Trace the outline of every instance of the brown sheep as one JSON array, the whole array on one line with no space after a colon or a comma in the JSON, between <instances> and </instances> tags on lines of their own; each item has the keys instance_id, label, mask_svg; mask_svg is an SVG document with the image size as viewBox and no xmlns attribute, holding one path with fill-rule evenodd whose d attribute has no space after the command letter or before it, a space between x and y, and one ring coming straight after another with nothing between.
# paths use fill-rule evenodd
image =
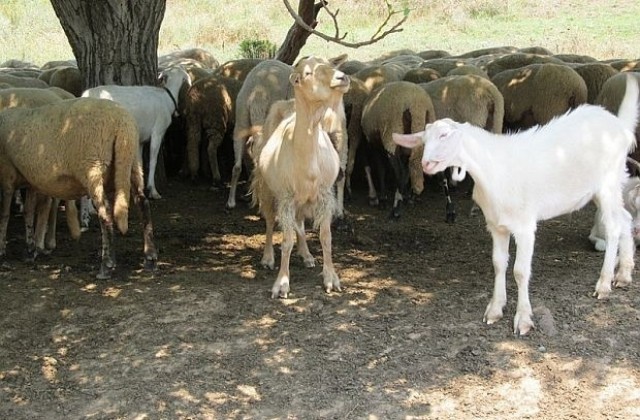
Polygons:
<instances>
[{"instance_id":1,"label":"brown sheep","mask_svg":"<svg viewBox=\"0 0 640 420\"><path fill-rule=\"evenodd\" d=\"M421 67L408 70L405 74L402 80L414 83L426 83L432 81L441 77L442 75L436 70L431 68Z\"/></svg>"},{"instance_id":2,"label":"brown sheep","mask_svg":"<svg viewBox=\"0 0 640 420\"><path fill-rule=\"evenodd\" d=\"M295 239L297 237L298 252L308 267L314 266L315 262L306 243L304 224L305 218L314 218L314 225L318 228L323 254L323 282L326 291L340 290L340 281L332 262L331 223L336 206L333 187L340 169L340 159L326 131L322 129L321 122L328 108L342 103L342 96L349 86L349 78L335 67L346 59L344 55L328 61L314 57L303 58L294 66L290 78L295 100L295 112L280 122L272 134L257 145L254 157L256 164L251 183L254 204L259 204L259 209L266 222L266 241L262 261L263 265L273 269L275 265L273 245L273 231L277 220L283 232L280 268L272 289L272 297L287 297L290 288L289 262Z\"/></svg>"},{"instance_id":3,"label":"brown sheep","mask_svg":"<svg viewBox=\"0 0 640 420\"><path fill-rule=\"evenodd\" d=\"M50 86L48 84L36 78L30 77L24 77L16 76L9 74L4 74L0 73L0 83L6 83L14 87L37 88L46 88Z\"/></svg>"},{"instance_id":4,"label":"brown sheep","mask_svg":"<svg viewBox=\"0 0 640 420\"><path fill-rule=\"evenodd\" d=\"M432 101L436 119L449 118L462 123L466 122L483 128L488 131L498 134L503 132L504 104L504 99L498 88L490 81L482 76L470 75L461 75L447 76L428 83L419 84L427 93Z\"/></svg>"},{"instance_id":5,"label":"brown sheep","mask_svg":"<svg viewBox=\"0 0 640 420\"><path fill-rule=\"evenodd\" d=\"M77 67L61 67L54 72L50 77L48 85L58 87L67 91L77 97L81 96L84 89L84 80Z\"/></svg>"},{"instance_id":6,"label":"brown sheep","mask_svg":"<svg viewBox=\"0 0 640 420\"><path fill-rule=\"evenodd\" d=\"M492 78L498 73L507 70L521 68L533 64L544 64L548 63L557 64L565 64L562 60L546 55L542 55L519 52L498 57L486 64L485 70L490 78Z\"/></svg>"},{"instance_id":7,"label":"brown sheep","mask_svg":"<svg viewBox=\"0 0 640 420\"><path fill-rule=\"evenodd\" d=\"M415 54L420 57L424 60L428 60L438 58L443 58L450 57L451 55L448 51L444 50L424 50L417 53Z\"/></svg>"},{"instance_id":8,"label":"brown sheep","mask_svg":"<svg viewBox=\"0 0 640 420\"><path fill-rule=\"evenodd\" d=\"M391 64L370 65L355 73L352 76L364 82L366 87L371 91L386 83L392 82L401 81L404 76L409 69L403 65L391 63Z\"/></svg>"},{"instance_id":9,"label":"brown sheep","mask_svg":"<svg viewBox=\"0 0 640 420\"><path fill-rule=\"evenodd\" d=\"M433 69L441 75L446 75L450 71L459 66L467 65L468 63L466 59L454 58L439 58L437 59L425 60L420 67L423 68Z\"/></svg>"},{"instance_id":10,"label":"brown sheep","mask_svg":"<svg viewBox=\"0 0 640 420\"><path fill-rule=\"evenodd\" d=\"M251 70L257 65L264 60L255 58L247 58L245 59L241 59L231 60L224 63L215 69L215 73L220 75L226 77L232 78L240 81L244 81Z\"/></svg>"},{"instance_id":11,"label":"brown sheep","mask_svg":"<svg viewBox=\"0 0 640 420\"><path fill-rule=\"evenodd\" d=\"M593 63L579 64L571 67L583 78L587 87L587 103L594 104L601 90L604 83L612 76L618 73L616 69L607 64L598 62Z\"/></svg>"},{"instance_id":12,"label":"brown sheep","mask_svg":"<svg viewBox=\"0 0 640 420\"><path fill-rule=\"evenodd\" d=\"M271 104L278 100L290 98L293 93L288 79L291 72L291 66L277 60L264 60L255 66L248 74L238 94L237 101L241 106L236 107L235 125L233 131L234 163L230 185L230 189L226 207L230 209L236 207L236 191L242 171L242 165L247 143L250 137L260 133Z\"/></svg>"},{"instance_id":13,"label":"brown sheep","mask_svg":"<svg viewBox=\"0 0 640 420\"><path fill-rule=\"evenodd\" d=\"M626 78L627 74L633 75L640 82L640 74L632 72L621 72L610 77L603 85L599 94L594 103L603 107L612 113L617 114L621 103L625 93L626 85ZM637 148L628 155L635 161L640 161L640 148ZM634 165L628 165L630 173L638 175L640 171L638 167ZM638 124L635 130L636 142L640 145L640 124Z\"/></svg>"},{"instance_id":14,"label":"brown sheep","mask_svg":"<svg viewBox=\"0 0 640 420\"><path fill-rule=\"evenodd\" d=\"M235 123L236 101L242 82L235 79L218 75L214 75L199 80L190 87L185 98L183 115L185 119L187 140L187 159L190 176L193 180L197 177L200 165L200 145L206 139L208 162L211 172L212 181L214 188L219 188L222 184L222 178L219 167L218 156L218 150L225 137L232 135Z\"/></svg>"},{"instance_id":15,"label":"brown sheep","mask_svg":"<svg viewBox=\"0 0 640 420\"><path fill-rule=\"evenodd\" d=\"M576 71L564 64L533 64L521 68L506 70L495 75L491 80L498 88L503 95L505 107L505 114L503 130L513 130L524 129L537 125L542 125L587 101L587 87L584 81Z\"/></svg>"},{"instance_id":16,"label":"brown sheep","mask_svg":"<svg viewBox=\"0 0 640 420\"><path fill-rule=\"evenodd\" d=\"M214 57L212 53L202 48L196 47L187 49L175 51L158 57L158 63L159 67L166 68L180 64L178 60L187 59L196 61L207 68L213 69L219 66L218 60Z\"/></svg>"},{"instance_id":17,"label":"brown sheep","mask_svg":"<svg viewBox=\"0 0 640 420\"><path fill-rule=\"evenodd\" d=\"M396 146L392 139L392 133L410 133L423 130L426 124L435 121L435 114L431 100L424 90L419 86L410 82L400 81L388 83L371 92L363 107L362 118L362 130L367 140L366 149L366 154L369 165L364 166L375 165L381 194L386 194L385 181L387 164L391 167L394 179L395 196L390 217L396 218L400 216L400 202L409 196L407 189L410 180L413 194L418 195L423 192L423 176L420 162L421 150L415 149L411 151ZM369 200L372 205L376 205L378 201L378 195L370 174L370 169L365 168L369 185Z\"/></svg>"},{"instance_id":18,"label":"brown sheep","mask_svg":"<svg viewBox=\"0 0 640 420\"><path fill-rule=\"evenodd\" d=\"M154 268L157 256L154 244L149 204L144 195L142 169L137 159L138 131L136 121L127 110L112 101L90 98L79 98L55 103L31 109L17 108L4 110L0 114L0 175L4 197L11 197L15 188L27 185L43 194L69 200L77 199L86 194L90 195L98 210L102 233L102 262L97 278L109 278L112 270L115 266L113 240L113 223L124 234L128 229L128 211L130 192L142 211L143 220L145 267ZM10 205L9 200L4 200L0 228L0 255L4 255L6 234Z\"/></svg>"}]
</instances>

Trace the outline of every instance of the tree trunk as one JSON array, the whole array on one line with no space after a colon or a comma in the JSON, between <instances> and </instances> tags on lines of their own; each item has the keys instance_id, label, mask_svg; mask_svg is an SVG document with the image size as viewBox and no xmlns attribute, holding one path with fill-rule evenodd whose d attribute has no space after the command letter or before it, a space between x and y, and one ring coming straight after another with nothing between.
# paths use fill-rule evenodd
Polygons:
<instances>
[{"instance_id":1,"label":"tree trunk","mask_svg":"<svg viewBox=\"0 0 640 420\"><path fill-rule=\"evenodd\" d=\"M157 52L160 27L164 16L166 0L127 1L122 0L50 0L54 10L69 41L77 61L78 68L84 79L85 89L104 84L131 85L155 85L157 77Z\"/></svg>"},{"instance_id":2,"label":"tree trunk","mask_svg":"<svg viewBox=\"0 0 640 420\"><path fill-rule=\"evenodd\" d=\"M294 22L280 48L276 54L276 59L291 65L299 54L311 33L304 29ZM319 12L324 6L322 2L314 4L314 0L300 0L298 7L298 15L313 29L317 24L317 16Z\"/></svg>"}]
</instances>

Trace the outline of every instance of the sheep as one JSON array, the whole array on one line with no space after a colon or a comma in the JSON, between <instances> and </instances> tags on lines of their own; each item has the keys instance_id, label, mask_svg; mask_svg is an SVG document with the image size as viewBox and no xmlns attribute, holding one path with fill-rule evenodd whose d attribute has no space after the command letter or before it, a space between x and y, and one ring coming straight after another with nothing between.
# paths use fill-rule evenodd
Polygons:
<instances>
[{"instance_id":1,"label":"sheep","mask_svg":"<svg viewBox=\"0 0 640 420\"><path fill-rule=\"evenodd\" d=\"M27 253L29 259L34 259L38 253L48 253L56 248L55 229L57 218L57 199L56 206L52 206L52 198L41 195L29 188L25 202L23 204L20 190L15 190L15 203L23 208L27 237ZM57 93L48 89L32 88L11 88L0 91L0 111L9 108L34 108L63 100ZM66 213L71 236L76 240L79 236L80 230L77 218L77 212L70 211ZM33 232L34 218L37 212L37 223L34 235L29 235ZM75 202L69 207L75 210Z\"/></svg>"},{"instance_id":2,"label":"sheep","mask_svg":"<svg viewBox=\"0 0 640 420\"><path fill-rule=\"evenodd\" d=\"M16 76L9 74L0 74L0 83L6 83L14 87L42 88L46 88L50 86L45 82L37 78L29 77L24 77Z\"/></svg>"},{"instance_id":3,"label":"sheep","mask_svg":"<svg viewBox=\"0 0 640 420\"><path fill-rule=\"evenodd\" d=\"M513 324L515 334L526 335L534 326L528 292L537 222L578 210L593 199L600 209L606 233L606 246L603 264L594 294L598 299L608 298L612 286L621 287L631 284L634 265L634 252L630 226L630 215L622 205L622 185L626 178L625 161L628 151L636 145L633 133L638 119L638 82L628 77L627 91L617 117L599 106L585 104L552 120L549 124L513 134L497 135L466 123L462 124L449 119L443 119L429 125L421 132L408 135L394 134L394 142L405 147L423 146L422 167L426 174L434 174L452 166L458 168L455 172L457 179L463 179L468 170L475 182L473 198L482 211L493 240L493 261L495 273L494 292L484 314L484 321L490 325L502 318L507 299L505 277L508 263L510 235L514 236L517 245L514 274L518 289L518 302ZM614 279L616 257L618 269Z\"/></svg>"},{"instance_id":4,"label":"sheep","mask_svg":"<svg viewBox=\"0 0 640 420\"><path fill-rule=\"evenodd\" d=\"M443 76L436 70L431 68L420 67L408 70L404 75L402 80L414 83L426 83L439 78Z\"/></svg>"},{"instance_id":5,"label":"sheep","mask_svg":"<svg viewBox=\"0 0 640 420\"><path fill-rule=\"evenodd\" d=\"M424 51L417 52L416 55L420 57L424 60L428 60L438 58L443 58L450 57L451 55L448 51L444 50L422 50Z\"/></svg>"},{"instance_id":6,"label":"sheep","mask_svg":"<svg viewBox=\"0 0 640 420\"><path fill-rule=\"evenodd\" d=\"M525 129L538 124L545 124L555 117L586 102L588 96L586 83L578 73L567 65L547 64L532 64L521 68L506 70L495 75L491 79L503 95L505 107L504 130L510 130Z\"/></svg>"},{"instance_id":7,"label":"sheep","mask_svg":"<svg viewBox=\"0 0 640 420\"><path fill-rule=\"evenodd\" d=\"M297 236L298 251L307 266L312 267L315 262L307 247L304 228L304 218L313 217L314 225L318 228L323 254L323 282L326 292L341 291L340 281L332 262L331 241L331 223L336 204L333 187L340 169L340 158L327 133L322 129L321 122L328 108L342 103L342 95L349 89L349 78L335 67L348 57L342 56L327 60L311 56L300 59L294 66L289 79L294 91L295 112L280 122L273 133L267 138L260 138L254 149L255 169L252 176L251 189L254 205L258 203L260 211L266 222L266 242L261 263L268 268L274 269L273 230L277 218L283 233L280 268L272 289L272 298L287 297L289 290L289 262L295 236Z\"/></svg>"},{"instance_id":8,"label":"sheep","mask_svg":"<svg viewBox=\"0 0 640 420\"><path fill-rule=\"evenodd\" d=\"M416 131L421 127L435 119L435 114L432 101L423 89L414 83L402 81L385 84L372 92L367 99L363 106L362 117L362 129L367 142L367 155L369 164L374 164L378 171L380 193L385 194L385 169L388 164L393 170L395 193L390 217L396 218L400 217L399 206L403 198L407 198L406 187L410 179L413 194L418 195L423 192L423 175L419 165L420 151L416 150L409 151L398 147L392 140L391 136L392 132L401 132L408 133ZM369 200L372 205L378 204L378 196L373 182L368 176L369 186Z\"/></svg>"},{"instance_id":9,"label":"sheep","mask_svg":"<svg viewBox=\"0 0 640 420\"><path fill-rule=\"evenodd\" d=\"M626 90L627 76L636 78L640 83L640 74L622 72L614 75L609 78L604 82L598 95L594 103L603 107L612 113L617 113ZM640 161L640 149L637 148L630 153L629 157L636 161ZM634 165L628 165L628 169L631 174L640 174L639 168ZM640 143L640 125L637 125L635 131L636 141Z\"/></svg>"},{"instance_id":10,"label":"sheep","mask_svg":"<svg viewBox=\"0 0 640 420\"><path fill-rule=\"evenodd\" d=\"M378 87L390 82L401 81L409 68L397 63L391 63L389 64L381 64L368 66L356 72L352 76L363 81L368 90L372 91Z\"/></svg>"},{"instance_id":11,"label":"sheep","mask_svg":"<svg viewBox=\"0 0 640 420\"><path fill-rule=\"evenodd\" d=\"M84 80L78 68L76 67L61 67L51 74L48 82L50 86L58 87L67 91L74 95L75 97L79 97L83 93L84 87Z\"/></svg>"},{"instance_id":12,"label":"sheep","mask_svg":"<svg viewBox=\"0 0 640 420\"><path fill-rule=\"evenodd\" d=\"M572 67L583 79L587 87L587 103L595 104L604 83L612 76L618 73L618 71L608 64L597 62L599 63L593 63L579 64Z\"/></svg>"},{"instance_id":13,"label":"sheep","mask_svg":"<svg viewBox=\"0 0 640 420\"><path fill-rule=\"evenodd\" d=\"M351 78L349 90L343 96L347 127L348 147L347 160L345 172L345 190L352 197L351 178L354 169L356 157L364 136L362 129L362 113L364 105L370 93L364 82L356 78ZM372 185L370 169L366 175L370 185Z\"/></svg>"},{"instance_id":14,"label":"sheep","mask_svg":"<svg viewBox=\"0 0 640 420\"><path fill-rule=\"evenodd\" d=\"M260 132L271 104L277 100L290 98L292 94L288 78L291 72L291 66L277 60L264 60L253 68L247 76L238 94L237 101L241 106L236 107L235 125L233 131L234 163L226 208L233 209L236 205L236 190L242 171L242 165L247 142L249 138Z\"/></svg>"},{"instance_id":15,"label":"sheep","mask_svg":"<svg viewBox=\"0 0 640 420\"><path fill-rule=\"evenodd\" d=\"M14 108L0 112L0 175L4 197L11 197L15 188L25 185L45 195L71 200L88 193L98 209L102 233L102 259L97 278L102 279L109 278L115 265L113 242L113 223L124 234L128 229L128 206L131 192L143 215L145 268L155 268L157 254L153 241L153 235L149 204L144 195L142 168L137 159L138 128L135 120L128 111L118 104L108 100L89 98L79 98L54 103L35 108ZM6 236L10 205L9 200L4 200L0 225L0 256L5 254Z\"/></svg>"},{"instance_id":16,"label":"sheep","mask_svg":"<svg viewBox=\"0 0 640 420\"><path fill-rule=\"evenodd\" d=\"M175 66L176 60L185 59L190 59L200 63L207 68L214 69L219 66L219 62L215 58L212 53L202 48L195 47L187 49L175 51L158 57L158 62L159 66L167 68L170 67Z\"/></svg>"},{"instance_id":17,"label":"sheep","mask_svg":"<svg viewBox=\"0 0 640 420\"><path fill-rule=\"evenodd\" d=\"M640 243L640 177L635 176L626 180L623 187L623 191L622 195L625 209L631 214L632 220L632 235L636 244ZM594 217L594 222L588 238L594 246L595 250L602 252L606 250L606 238L605 229L603 225L602 212L597 207ZM630 158L626 160L638 170L640 167L640 163Z\"/></svg>"},{"instance_id":18,"label":"sheep","mask_svg":"<svg viewBox=\"0 0 640 420\"><path fill-rule=\"evenodd\" d=\"M455 56L455 58L461 58L465 59L470 58L477 58L483 56L500 54L501 55L516 53L519 50L515 47L511 46L500 46L496 47L490 47L469 51Z\"/></svg>"},{"instance_id":19,"label":"sheep","mask_svg":"<svg viewBox=\"0 0 640 420\"><path fill-rule=\"evenodd\" d=\"M541 55L518 52L518 53L509 54L497 58L487 63L484 69L491 79L497 74L503 71L508 70L516 69L535 64L546 64L548 63L562 65L566 64L562 60L546 55Z\"/></svg>"},{"instance_id":20,"label":"sheep","mask_svg":"<svg viewBox=\"0 0 640 420\"><path fill-rule=\"evenodd\" d=\"M243 82L246 78L250 71L257 65L264 60L255 58L248 58L242 59L231 60L224 63L215 69L215 73L222 76L232 78Z\"/></svg>"},{"instance_id":21,"label":"sheep","mask_svg":"<svg viewBox=\"0 0 640 420\"><path fill-rule=\"evenodd\" d=\"M440 58L436 59L425 60L421 65L420 68L424 68L431 69L435 71L442 76L446 74L457 67L463 66L468 64L467 59L453 58Z\"/></svg>"},{"instance_id":22,"label":"sheep","mask_svg":"<svg viewBox=\"0 0 640 420\"><path fill-rule=\"evenodd\" d=\"M213 75L196 82L190 87L185 97L183 114L185 118L187 138L187 159L190 176L194 181L197 177L200 164L200 145L204 134L207 139L207 148L209 165L211 172L213 187L218 189L222 184L222 178L218 163L218 149L222 143L224 138L231 135L235 124L236 101L242 82L235 79L218 75Z\"/></svg>"},{"instance_id":23,"label":"sheep","mask_svg":"<svg viewBox=\"0 0 640 420\"><path fill-rule=\"evenodd\" d=\"M160 76L163 86L129 86L103 85L88 89L82 93L82 97L102 98L111 100L119 103L132 113L139 127L139 157L142 158L142 148L144 143L150 142L149 157L149 166L147 184L150 198L157 199L162 198L155 187L155 173L158 155L164 134L171 123L173 116L178 114L179 106L178 101L180 89L184 84L191 86L191 79L187 72L180 67L172 67L162 72Z\"/></svg>"},{"instance_id":24,"label":"sheep","mask_svg":"<svg viewBox=\"0 0 640 420\"><path fill-rule=\"evenodd\" d=\"M466 122L483 128L493 133L502 133L504 113L504 100L499 90L492 82L481 76L468 74L470 75L460 75L448 76L426 83L419 84L427 93L431 99L435 113L435 118L439 119L448 117L458 122Z\"/></svg>"},{"instance_id":25,"label":"sheep","mask_svg":"<svg viewBox=\"0 0 640 420\"><path fill-rule=\"evenodd\" d=\"M475 75L483 77L486 79L489 79L487 73L480 67L473 64L467 64L454 68L447 73L446 76L465 75Z\"/></svg>"}]
</instances>

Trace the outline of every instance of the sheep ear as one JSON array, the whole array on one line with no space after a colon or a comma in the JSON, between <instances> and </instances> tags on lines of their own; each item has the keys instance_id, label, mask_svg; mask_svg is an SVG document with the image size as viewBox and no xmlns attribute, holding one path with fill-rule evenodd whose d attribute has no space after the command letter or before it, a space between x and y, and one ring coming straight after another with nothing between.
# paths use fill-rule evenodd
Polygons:
<instances>
[{"instance_id":1,"label":"sheep ear","mask_svg":"<svg viewBox=\"0 0 640 420\"><path fill-rule=\"evenodd\" d=\"M328 60L334 67L338 67L342 64L348 59L348 55L346 54L342 54L339 56L335 57Z\"/></svg>"},{"instance_id":2,"label":"sheep ear","mask_svg":"<svg viewBox=\"0 0 640 420\"><path fill-rule=\"evenodd\" d=\"M422 143L422 139L424 132L419 132L411 134L404 134L392 133L392 138L394 142L398 145L408 148L413 148L417 146Z\"/></svg>"},{"instance_id":3,"label":"sheep ear","mask_svg":"<svg viewBox=\"0 0 640 420\"><path fill-rule=\"evenodd\" d=\"M300 83L300 74L296 72L294 72L289 76L289 80L292 85L296 85Z\"/></svg>"}]
</instances>

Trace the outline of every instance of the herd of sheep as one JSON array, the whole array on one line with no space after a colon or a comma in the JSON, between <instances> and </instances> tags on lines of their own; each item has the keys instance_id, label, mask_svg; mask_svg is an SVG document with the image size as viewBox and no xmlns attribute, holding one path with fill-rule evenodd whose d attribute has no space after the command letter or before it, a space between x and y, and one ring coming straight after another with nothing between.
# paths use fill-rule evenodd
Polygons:
<instances>
[{"instance_id":1,"label":"herd of sheep","mask_svg":"<svg viewBox=\"0 0 640 420\"><path fill-rule=\"evenodd\" d=\"M604 299L613 286L629 285L633 266L633 239L640 230L640 181L626 174L638 172L634 147L640 135L637 121L639 61L621 59L604 61L583 55L555 54L545 48L496 47L454 55L442 50L398 51L365 62L347 59L346 54L330 59L303 57L293 66L274 60L240 59L221 64L200 47L159 56L159 86L101 86L86 90L74 61L54 61L39 67L13 59L0 65L0 183L2 202L0 222L0 259L5 255L7 228L14 200L24 199L27 249L31 257L54 250L58 200L65 200L70 234L77 238L93 206L102 231L102 263L97 277L108 278L115 265L113 242L114 228L126 232L130 196L143 212L145 268L154 268L157 260L148 198L161 199L154 178L161 142L181 149L181 173L195 180L206 176L216 189L229 182L228 209L234 209L243 170L248 178L253 201L266 221L266 243L261 264L275 268L272 234L277 220L283 232L281 263L271 296L286 297L289 290L289 260L294 243L306 266L316 265L305 241L305 219L313 219L322 246L324 287L328 291L341 289L331 256L331 222L344 219L345 194L353 194L351 183L357 157L362 164L372 206L393 193L391 217L400 217L400 203L422 193L425 173L439 176L447 198L446 221L454 222L455 207L448 193L448 183L462 180L468 171L474 182L474 200L482 211L494 241L495 288L484 318L489 324L501 318L506 301L505 278L510 234L518 244L514 273L519 290L514 332L525 335L533 326L527 291L536 222L574 210L593 200L599 208L589 237L606 256L594 296ZM142 164L142 144L149 143L149 161ZM181 128L170 135L166 130L173 124ZM231 157L219 152L234 149ZM143 167L148 168L144 186Z\"/></svg>"}]
</instances>

